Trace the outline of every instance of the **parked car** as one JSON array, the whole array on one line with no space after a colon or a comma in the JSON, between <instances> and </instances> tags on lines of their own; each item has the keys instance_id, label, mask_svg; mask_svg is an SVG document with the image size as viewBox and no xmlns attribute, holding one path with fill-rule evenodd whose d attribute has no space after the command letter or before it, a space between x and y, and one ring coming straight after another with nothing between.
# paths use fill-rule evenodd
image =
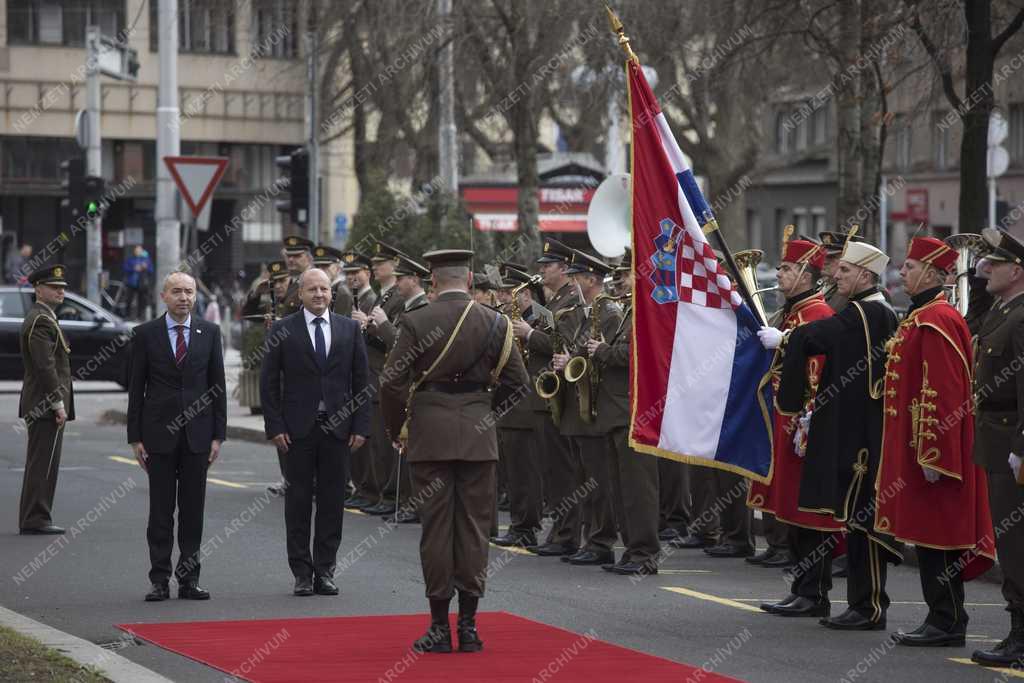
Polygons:
<instances>
[{"instance_id":1,"label":"parked car","mask_svg":"<svg viewBox=\"0 0 1024 683\"><path fill-rule=\"evenodd\" d=\"M87 380L115 381L126 389L128 384L131 334L133 325L77 294L67 291L63 302L55 311L61 328L71 347L71 362L72 378L78 381ZM24 370L20 352L19 337L24 315L34 302L34 290L28 287L4 286L0 288L0 380L22 380Z\"/></svg>"}]
</instances>

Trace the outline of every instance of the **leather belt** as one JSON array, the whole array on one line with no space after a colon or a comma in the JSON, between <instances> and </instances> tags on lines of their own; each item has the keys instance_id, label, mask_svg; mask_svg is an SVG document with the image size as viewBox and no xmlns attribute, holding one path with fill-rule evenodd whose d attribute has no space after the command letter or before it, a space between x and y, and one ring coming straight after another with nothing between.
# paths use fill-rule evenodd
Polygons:
<instances>
[{"instance_id":1,"label":"leather belt","mask_svg":"<svg viewBox=\"0 0 1024 683\"><path fill-rule=\"evenodd\" d=\"M488 391L488 385L483 383L475 382L425 382L418 387L418 391L431 391L452 394L458 394L480 392L484 392Z\"/></svg>"}]
</instances>

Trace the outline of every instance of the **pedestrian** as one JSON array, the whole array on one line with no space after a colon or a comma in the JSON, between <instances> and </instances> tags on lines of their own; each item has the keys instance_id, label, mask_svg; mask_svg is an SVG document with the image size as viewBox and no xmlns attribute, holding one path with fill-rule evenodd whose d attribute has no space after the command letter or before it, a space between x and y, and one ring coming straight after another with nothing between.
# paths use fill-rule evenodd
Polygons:
<instances>
[{"instance_id":1,"label":"pedestrian","mask_svg":"<svg viewBox=\"0 0 1024 683\"><path fill-rule=\"evenodd\" d=\"M148 282L154 267L148 254L142 245L135 245L130 256L126 259L123 267L124 283L128 290L127 314L135 319L143 319L148 305Z\"/></svg>"},{"instance_id":2,"label":"pedestrian","mask_svg":"<svg viewBox=\"0 0 1024 683\"><path fill-rule=\"evenodd\" d=\"M26 270L29 268L33 251L33 247L29 244L23 243L17 251L11 250L4 265L5 280L10 284L23 285L28 282Z\"/></svg>"},{"instance_id":3,"label":"pedestrian","mask_svg":"<svg viewBox=\"0 0 1024 683\"><path fill-rule=\"evenodd\" d=\"M412 645L417 652L451 652L452 646L448 618L449 604L456 590L459 595L458 650L472 653L483 648L475 622L478 603L484 592L487 572L488 537L495 508L497 444L492 404L499 407L529 381L518 350L513 343L512 326L508 318L470 299L472 251L453 249L424 253L438 295L434 303L401 316L397 339L381 378L381 406L388 434L398 442L407 433L406 449L418 498L417 505L422 521L420 557L432 619L426 634Z\"/></svg>"},{"instance_id":4,"label":"pedestrian","mask_svg":"<svg viewBox=\"0 0 1024 683\"><path fill-rule=\"evenodd\" d=\"M334 577L338 549L342 537L345 485L348 475L350 452L362 446L370 432L369 404L364 399L368 377L365 344L357 322L329 311L331 292L329 276L319 269L308 269L299 276L300 309L273 324L267 335L261 374L261 397L266 435L284 456L286 481L285 498L286 543L289 565L295 579L294 595L338 595ZM316 508L312 552L310 548L311 516L315 497Z\"/></svg>"},{"instance_id":5,"label":"pedestrian","mask_svg":"<svg viewBox=\"0 0 1024 683\"><path fill-rule=\"evenodd\" d=\"M169 598L175 515L177 510L179 558L173 575L179 585L178 598L205 601L211 594L199 585L200 567L199 549L202 539L207 470L216 461L226 434L226 393L223 352L219 327L193 315L197 281L187 273L174 271L165 278L160 295L167 309L163 315L136 327L133 341L127 415L127 438L141 467L147 472L151 488L147 534L151 566L149 578L152 585L145 601L161 601Z\"/></svg>"},{"instance_id":6,"label":"pedestrian","mask_svg":"<svg viewBox=\"0 0 1024 683\"><path fill-rule=\"evenodd\" d=\"M19 416L25 420L28 433L28 446L19 507L19 528L21 534L63 534L65 530L52 523L52 509L60 463L64 426L75 417L74 397L69 359L70 347L58 323L54 309L63 303L66 284L64 266L59 264L40 268L28 275L28 282L34 286L35 301L21 325L20 346L24 375L19 405Z\"/></svg>"}]
</instances>

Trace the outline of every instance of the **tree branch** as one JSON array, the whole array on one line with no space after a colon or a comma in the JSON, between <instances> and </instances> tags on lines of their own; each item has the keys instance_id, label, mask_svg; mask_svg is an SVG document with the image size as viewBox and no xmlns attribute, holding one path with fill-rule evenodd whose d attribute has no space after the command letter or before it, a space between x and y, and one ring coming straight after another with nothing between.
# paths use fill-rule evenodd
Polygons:
<instances>
[{"instance_id":1,"label":"tree branch","mask_svg":"<svg viewBox=\"0 0 1024 683\"><path fill-rule=\"evenodd\" d=\"M994 60L1008 39L1024 25L1024 9L1021 9L1015 16L1003 31L998 34L992 41L992 55Z\"/></svg>"},{"instance_id":2,"label":"tree branch","mask_svg":"<svg viewBox=\"0 0 1024 683\"><path fill-rule=\"evenodd\" d=\"M922 45L939 72L944 93L954 110L960 111L963 103L956 91L954 86L951 67L948 61L940 55L938 50L921 24L918 9L915 3L909 24L917 35Z\"/></svg>"}]
</instances>

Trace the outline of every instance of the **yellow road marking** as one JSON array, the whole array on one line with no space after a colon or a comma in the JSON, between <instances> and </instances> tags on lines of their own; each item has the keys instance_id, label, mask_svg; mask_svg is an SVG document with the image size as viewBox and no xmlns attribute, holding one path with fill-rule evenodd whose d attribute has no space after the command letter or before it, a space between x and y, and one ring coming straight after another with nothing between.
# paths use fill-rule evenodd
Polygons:
<instances>
[{"instance_id":1,"label":"yellow road marking","mask_svg":"<svg viewBox=\"0 0 1024 683\"><path fill-rule=\"evenodd\" d=\"M708 601L742 610L754 612L759 614L764 613L759 608L748 605L738 601L720 597L681 587L675 587L661 586L662 589L691 597Z\"/></svg>"},{"instance_id":2,"label":"yellow road marking","mask_svg":"<svg viewBox=\"0 0 1024 683\"><path fill-rule=\"evenodd\" d=\"M248 488L246 485L227 481L217 478L208 477L207 482L231 488L238 488L243 489ZM134 459L118 456L108 456L111 460L116 462L138 466L138 462Z\"/></svg>"},{"instance_id":3,"label":"yellow road marking","mask_svg":"<svg viewBox=\"0 0 1024 683\"><path fill-rule=\"evenodd\" d=\"M949 658L949 661L972 666L978 668L982 668L999 674L1002 676L1008 676L1020 678L1024 678L1024 672L1009 668L983 667L975 663L970 658Z\"/></svg>"},{"instance_id":4,"label":"yellow road marking","mask_svg":"<svg viewBox=\"0 0 1024 683\"><path fill-rule=\"evenodd\" d=\"M673 575L696 574L709 574L714 572L712 570L694 569L659 569L659 574Z\"/></svg>"},{"instance_id":5,"label":"yellow road marking","mask_svg":"<svg viewBox=\"0 0 1024 683\"><path fill-rule=\"evenodd\" d=\"M500 546L492 542L490 545L501 550L511 552L511 553L529 556L536 556L535 554L519 546Z\"/></svg>"},{"instance_id":6,"label":"yellow road marking","mask_svg":"<svg viewBox=\"0 0 1024 683\"><path fill-rule=\"evenodd\" d=\"M1005 603L977 603L967 602L963 604L967 607L1005 607ZM889 604L898 605L915 605L924 606L928 603L921 601L893 601ZM731 598L731 599L742 602L764 602L768 600L764 598ZM673 570L662 570L666 572Z\"/></svg>"}]
</instances>

